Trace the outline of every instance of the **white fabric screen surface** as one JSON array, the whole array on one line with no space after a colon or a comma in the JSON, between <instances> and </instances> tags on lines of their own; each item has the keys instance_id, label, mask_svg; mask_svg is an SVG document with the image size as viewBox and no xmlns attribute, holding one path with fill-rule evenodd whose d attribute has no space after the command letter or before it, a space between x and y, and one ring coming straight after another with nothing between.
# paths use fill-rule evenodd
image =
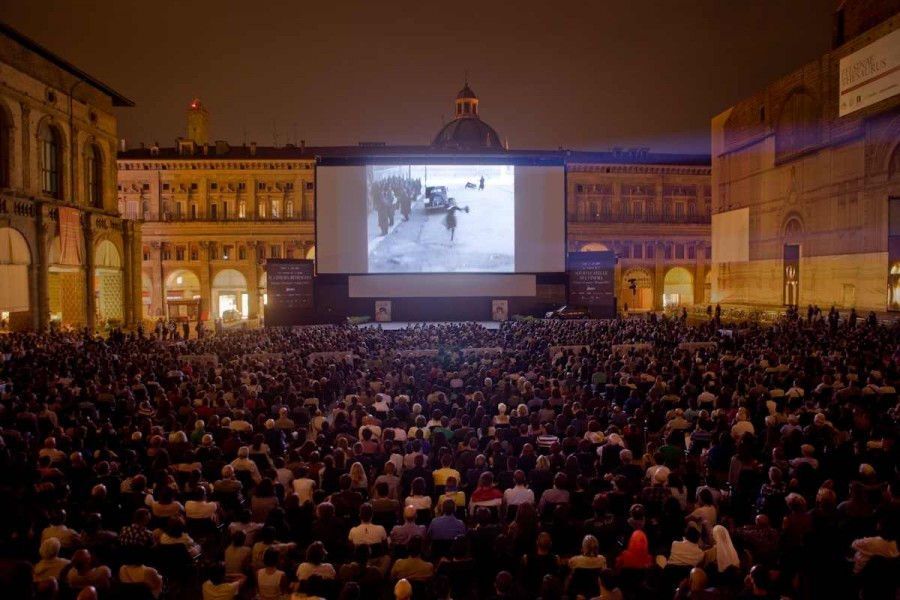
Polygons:
<instances>
[{"instance_id":1,"label":"white fabric screen surface","mask_svg":"<svg viewBox=\"0 0 900 600\"><path fill-rule=\"evenodd\" d=\"M749 208L743 208L712 215L712 249L713 253L712 260L717 263L744 262L749 261Z\"/></svg>"},{"instance_id":2,"label":"white fabric screen surface","mask_svg":"<svg viewBox=\"0 0 900 600\"><path fill-rule=\"evenodd\" d=\"M536 295L536 279L534 275L502 274L493 273L489 274L381 274L349 276L349 296L355 298L433 297L486 297L490 296L507 297L532 297Z\"/></svg>"}]
</instances>

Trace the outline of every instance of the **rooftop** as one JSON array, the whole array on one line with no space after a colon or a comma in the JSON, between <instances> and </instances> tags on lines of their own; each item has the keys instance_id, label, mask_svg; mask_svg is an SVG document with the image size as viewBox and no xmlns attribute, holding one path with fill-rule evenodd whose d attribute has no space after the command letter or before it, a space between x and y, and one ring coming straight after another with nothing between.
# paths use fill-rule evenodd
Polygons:
<instances>
[{"instance_id":1,"label":"rooftop","mask_svg":"<svg viewBox=\"0 0 900 600\"><path fill-rule=\"evenodd\" d=\"M134 107L134 102L104 83L93 77L25 35L4 23L0 21L0 33L14 41L28 50L50 62L64 71L85 82L104 94L111 98L113 106L124 107Z\"/></svg>"}]
</instances>

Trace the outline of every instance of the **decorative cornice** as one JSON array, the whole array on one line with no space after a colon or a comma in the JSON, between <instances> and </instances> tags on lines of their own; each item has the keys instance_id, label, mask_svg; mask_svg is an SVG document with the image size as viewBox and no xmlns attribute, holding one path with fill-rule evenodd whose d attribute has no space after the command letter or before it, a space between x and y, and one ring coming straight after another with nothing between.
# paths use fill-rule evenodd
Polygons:
<instances>
[{"instance_id":1,"label":"decorative cornice","mask_svg":"<svg viewBox=\"0 0 900 600\"><path fill-rule=\"evenodd\" d=\"M590 163L568 163L567 168L568 172L585 173L622 174L679 175L711 176L711 167L684 166L670 165L633 165Z\"/></svg>"}]
</instances>

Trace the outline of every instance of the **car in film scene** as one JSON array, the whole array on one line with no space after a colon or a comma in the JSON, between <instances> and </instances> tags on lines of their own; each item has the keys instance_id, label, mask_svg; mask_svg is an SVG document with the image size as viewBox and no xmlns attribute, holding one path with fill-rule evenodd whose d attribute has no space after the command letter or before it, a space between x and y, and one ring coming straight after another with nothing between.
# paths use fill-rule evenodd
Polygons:
<instances>
[{"instance_id":1,"label":"car in film scene","mask_svg":"<svg viewBox=\"0 0 900 600\"><path fill-rule=\"evenodd\" d=\"M367 167L368 253L368 273L458 272L513 272L515 268L514 209L514 165L371 165Z\"/></svg>"}]
</instances>

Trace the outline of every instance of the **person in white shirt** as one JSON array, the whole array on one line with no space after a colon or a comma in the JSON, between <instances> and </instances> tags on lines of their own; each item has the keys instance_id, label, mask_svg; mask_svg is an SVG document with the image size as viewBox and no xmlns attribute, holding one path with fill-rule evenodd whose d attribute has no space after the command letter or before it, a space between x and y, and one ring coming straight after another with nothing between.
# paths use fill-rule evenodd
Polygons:
<instances>
[{"instance_id":1,"label":"person in white shirt","mask_svg":"<svg viewBox=\"0 0 900 600\"><path fill-rule=\"evenodd\" d=\"M678 566L695 567L703 561L705 553L699 546L700 536L700 528L694 523L689 523L684 533L684 538L680 541L672 541L670 553L667 565Z\"/></svg>"},{"instance_id":2,"label":"person in white shirt","mask_svg":"<svg viewBox=\"0 0 900 600\"><path fill-rule=\"evenodd\" d=\"M255 462L249 458L250 452L249 446L241 446L238 451L238 455L236 459L230 463L235 472L242 471L249 471L254 482L259 483L262 479L257 466Z\"/></svg>"},{"instance_id":3,"label":"person in white shirt","mask_svg":"<svg viewBox=\"0 0 900 600\"><path fill-rule=\"evenodd\" d=\"M383 526L373 524L371 521L373 517L373 509L370 503L364 503L359 510L360 524L350 529L348 536L348 540L355 546L373 546L387 543L387 533Z\"/></svg>"},{"instance_id":4,"label":"person in white shirt","mask_svg":"<svg viewBox=\"0 0 900 600\"><path fill-rule=\"evenodd\" d=\"M523 470L516 470L513 474L515 486L506 490L503 492L503 505L508 507L513 506L518 506L522 504L535 504L535 499L533 490L529 489L526 484L527 479Z\"/></svg>"},{"instance_id":5,"label":"person in white shirt","mask_svg":"<svg viewBox=\"0 0 900 600\"><path fill-rule=\"evenodd\" d=\"M218 524L220 509L219 504L214 501L206 501L206 489L200 488L197 493L196 500L190 500L185 503L185 514L188 519L208 519Z\"/></svg>"}]
</instances>

